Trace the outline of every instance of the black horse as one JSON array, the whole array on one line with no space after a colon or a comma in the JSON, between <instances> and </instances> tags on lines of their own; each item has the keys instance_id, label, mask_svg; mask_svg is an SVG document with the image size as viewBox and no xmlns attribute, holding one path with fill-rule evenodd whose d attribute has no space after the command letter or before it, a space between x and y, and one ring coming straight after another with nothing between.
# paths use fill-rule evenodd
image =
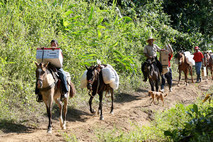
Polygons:
<instances>
[{"instance_id":1,"label":"black horse","mask_svg":"<svg viewBox=\"0 0 213 142\"><path fill-rule=\"evenodd\" d=\"M89 90L90 100L89 98L90 111L91 113L95 113L94 109L92 107L92 101L95 95L98 94L99 94L99 105L98 112L100 115L100 120L104 120L102 112L102 106L103 92L106 91L106 93L111 93L111 101L112 101L111 105L111 109L110 113L113 114L113 92L114 92L113 88L111 88L109 84L105 84L103 80L102 73L102 66L98 65L96 66L86 67L87 69L87 89Z\"/></svg>"},{"instance_id":2,"label":"black horse","mask_svg":"<svg viewBox=\"0 0 213 142\"><path fill-rule=\"evenodd\" d=\"M154 86L156 87L156 91L160 90L159 89L160 76L160 72L158 66L157 68L157 63L155 59L154 58L150 59L147 59L145 64L146 64L144 67L144 72L148 75L150 86L151 84L151 90L154 91Z\"/></svg>"}]
</instances>

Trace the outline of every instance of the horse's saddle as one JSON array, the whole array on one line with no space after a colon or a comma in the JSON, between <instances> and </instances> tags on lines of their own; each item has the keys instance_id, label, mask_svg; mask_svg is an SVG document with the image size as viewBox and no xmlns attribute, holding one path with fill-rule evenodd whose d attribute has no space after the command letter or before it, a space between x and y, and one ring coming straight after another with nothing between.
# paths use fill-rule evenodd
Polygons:
<instances>
[{"instance_id":1,"label":"horse's saddle","mask_svg":"<svg viewBox=\"0 0 213 142\"><path fill-rule=\"evenodd\" d=\"M57 85L57 87L60 87L62 85L61 80L58 73L58 69L53 65L50 63L48 65L48 69L49 69ZM64 71L65 72L66 80L68 84L69 86L70 84L71 77L70 74L68 72Z\"/></svg>"},{"instance_id":2,"label":"horse's saddle","mask_svg":"<svg viewBox=\"0 0 213 142\"><path fill-rule=\"evenodd\" d=\"M61 83L61 81L59 77L58 71L56 67L50 63L48 64L48 68L52 75L54 79L57 86L58 87L60 87Z\"/></svg>"}]
</instances>

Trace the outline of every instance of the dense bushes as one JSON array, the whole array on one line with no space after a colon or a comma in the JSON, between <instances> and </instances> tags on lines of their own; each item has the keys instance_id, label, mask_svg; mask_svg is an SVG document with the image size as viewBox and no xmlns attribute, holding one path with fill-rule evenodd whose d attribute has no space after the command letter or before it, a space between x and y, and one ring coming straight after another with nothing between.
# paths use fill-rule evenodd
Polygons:
<instances>
[{"instance_id":1,"label":"dense bushes","mask_svg":"<svg viewBox=\"0 0 213 142\"><path fill-rule=\"evenodd\" d=\"M194 36L190 34L180 32L170 27L170 16L164 13L161 0L141 3L126 1L116 3L116 1L106 2L97 1L93 2L68 0L56 0L44 1L36 0L32 1L28 0L13 0L9 1L0 1L0 8L1 18L0 27L0 55L0 95L1 93L0 102L1 114L15 106L18 110L28 105L30 109L37 110L33 108L35 101L34 91L35 79L35 66L33 62L37 60L35 58L36 52L36 48L44 46L49 47L49 42L53 39L57 39L63 51L64 58L64 69L70 72L72 76L72 80L78 89L79 83L79 78L85 69L84 65L88 65L95 64L97 58L106 64L111 64L119 73L121 81L120 90L132 88L137 88L141 83L140 70L141 62L145 59L142 54L143 48L146 44L146 39L152 35L157 39L156 42L162 49L166 42L172 43L175 49L180 49L174 45L180 45L180 43L191 47L200 43L201 35ZM83 93L78 95L78 99L83 97ZM5 115L0 115L0 117L5 117ZM12 108L9 113L13 112ZM175 41L182 41L178 43Z\"/></svg>"}]
</instances>

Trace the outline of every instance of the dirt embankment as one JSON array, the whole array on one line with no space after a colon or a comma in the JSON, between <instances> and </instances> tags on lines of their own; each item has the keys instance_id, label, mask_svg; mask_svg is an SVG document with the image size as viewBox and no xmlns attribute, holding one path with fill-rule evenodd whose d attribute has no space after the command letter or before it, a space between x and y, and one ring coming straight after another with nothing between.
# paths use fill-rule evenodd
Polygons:
<instances>
[{"instance_id":1,"label":"dirt embankment","mask_svg":"<svg viewBox=\"0 0 213 142\"><path fill-rule=\"evenodd\" d=\"M70 137L75 136L78 141L93 141L97 140L97 133L100 131L104 132L105 131L113 130L115 128L125 131L129 131L135 128L132 123L139 125L149 125L150 121L154 120L154 112L163 110L171 107L178 103L189 104L193 103L198 97L204 97L203 94L205 92L212 86L213 81L203 81L199 84L191 83L187 86L181 84L179 88L174 80L173 88L173 92L168 92L168 86L165 87L165 93L168 93L168 95L165 99L165 104L163 107L161 101L158 105L150 104L151 101L147 91L150 88L139 88L136 92L130 93L126 93L120 94L116 97L114 105L114 115L110 114L110 109L111 103L109 98L105 99L103 106L104 108L103 112L104 120L100 122L98 115L94 115L90 114L88 105L87 107L81 109L77 109L69 108L67 118L67 130L61 130L59 126L58 115L53 115L53 130L52 134L46 134L47 122L47 117L41 120L40 124L38 128L30 128L23 126L18 126L17 124L17 129L13 132L5 130L2 130L4 133L0 135L0 142L13 142L18 141L22 142L24 141L28 142L37 141L65 141L65 138L72 140ZM93 108L97 110L98 106L94 104Z\"/></svg>"}]
</instances>

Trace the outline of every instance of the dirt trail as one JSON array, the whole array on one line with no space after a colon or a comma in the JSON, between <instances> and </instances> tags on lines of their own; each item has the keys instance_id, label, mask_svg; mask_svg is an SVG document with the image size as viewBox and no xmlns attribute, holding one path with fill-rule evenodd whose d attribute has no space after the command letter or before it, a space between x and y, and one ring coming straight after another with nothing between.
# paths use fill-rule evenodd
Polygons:
<instances>
[{"instance_id":1,"label":"dirt trail","mask_svg":"<svg viewBox=\"0 0 213 142\"><path fill-rule=\"evenodd\" d=\"M104 105L103 104L104 109L103 112L104 120L100 122L98 115L91 115L88 109L88 106L81 110L75 109L69 109L68 112L67 130L61 130L59 126L59 122L57 117L53 119L53 130L52 134L46 134L47 123L47 119L42 121L41 125L37 128L30 128L23 132L15 133L10 132L1 134L0 137L0 142L17 142L50 141L66 141L65 140L73 141L73 136L76 136L77 141L97 141L97 134L100 132L111 131L115 128L125 131L129 131L135 128L133 124L142 125L149 125L150 121L154 119L154 112L163 110L171 107L180 102L187 105L193 103L197 97L202 96L203 92L207 91L212 85L213 81L203 81L199 84L191 83L187 86L183 84L178 88L176 84L176 80L174 83L173 92L169 93L167 85L165 88L165 93L168 93L168 95L165 99L165 104L163 107L161 101L158 105L150 104L150 99L147 95L147 89L138 89L138 91L130 94L120 94L118 95L114 105L114 115L110 114L110 106L111 104L109 100L105 98ZM98 106L94 104L93 108L97 110Z\"/></svg>"}]
</instances>

